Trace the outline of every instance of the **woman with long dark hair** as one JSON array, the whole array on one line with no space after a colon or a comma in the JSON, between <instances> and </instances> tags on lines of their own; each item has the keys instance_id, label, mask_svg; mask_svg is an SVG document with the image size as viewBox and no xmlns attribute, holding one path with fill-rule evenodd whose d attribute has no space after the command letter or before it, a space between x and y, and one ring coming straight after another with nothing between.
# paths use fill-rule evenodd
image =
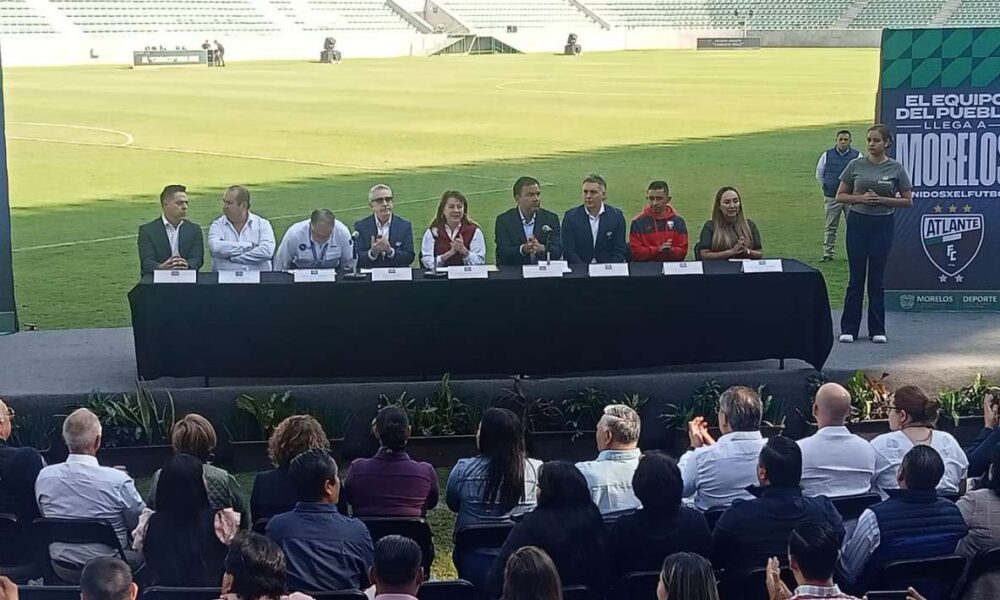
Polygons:
<instances>
[{"instance_id":1,"label":"woman with long dark hair","mask_svg":"<svg viewBox=\"0 0 1000 600\"><path fill-rule=\"evenodd\" d=\"M719 596L714 571L708 560L698 554L682 552L669 555L665 560L662 567L657 592L658 600L719 600Z\"/></svg>"},{"instance_id":2,"label":"woman with long dark hair","mask_svg":"<svg viewBox=\"0 0 1000 600\"><path fill-rule=\"evenodd\" d=\"M544 550L533 546L526 546L515 551L506 562L504 573L504 584L502 600L562 600L561 581L559 574L552 560Z\"/></svg>"},{"instance_id":3,"label":"woman with long dark hair","mask_svg":"<svg viewBox=\"0 0 1000 600\"><path fill-rule=\"evenodd\" d=\"M604 524L600 511L593 502L587 481L574 464L563 461L553 461L542 465L539 480L538 506L520 521L510 533L489 575L486 586L488 597L499 597L503 583L503 570L509 557L517 550L525 546L535 546L545 551L555 564L563 585L587 585L598 590L603 588L608 575Z\"/></svg>"},{"instance_id":4,"label":"woman with long dark hair","mask_svg":"<svg viewBox=\"0 0 1000 600\"><path fill-rule=\"evenodd\" d=\"M969 529L969 533L959 544L956 553L967 558L970 562L979 555L1000 546L1000 448L996 448L992 456L992 462L983 479L983 488L967 493L958 500L957 505ZM962 596L963 600L992 600L1000 597L1000 574L994 571L988 571L970 581Z\"/></svg>"},{"instance_id":5,"label":"woman with long dark hair","mask_svg":"<svg viewBox=\"0 0 1000 600\"><path fill-rule=\"evenodd\" d=\"M434 217L422 239L421 250L421 262L428 270L436 264L437 267L486 264L486 249L484 235L480 226L469 218L469 204L465 196L457 190L448 190L443 193Z\"/></svg>"},{"instance_id":6,"label":"woman with long dark hair","mask_svg":"<svg viewBox=\"0 0 1000 600\"><path fill-rule=\"evenodd\" d=\"M704 224L695 249L695 258L699 260L757 259L763 258L761 237L756 225L753 221L746 218L742 198L738 190L732 187L724 186L717 191L713 207L711 220Z\"/></svg>"}]
</instances>

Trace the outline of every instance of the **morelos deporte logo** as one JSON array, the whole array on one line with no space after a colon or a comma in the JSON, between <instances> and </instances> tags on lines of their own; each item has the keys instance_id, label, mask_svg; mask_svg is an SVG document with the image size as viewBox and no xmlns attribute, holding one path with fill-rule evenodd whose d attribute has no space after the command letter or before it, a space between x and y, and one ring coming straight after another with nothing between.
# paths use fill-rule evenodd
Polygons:
<instances>
[{"instance_id":1,"label":"morelos deporte logo","mask_svg":"<svg viewBox=\"0 0 1000 600\"><path fill-rule=\"evenodd\" d=\"M931 214L923 215L921 221L921 240L925 253L934 266L943 274L938 279L943 283L952 277L958 283L962 283L964 278L961 274L975 259L982 245L984 234L984 218L982 214L966 214L953 215Z\"/></svg>"}]
</instances>

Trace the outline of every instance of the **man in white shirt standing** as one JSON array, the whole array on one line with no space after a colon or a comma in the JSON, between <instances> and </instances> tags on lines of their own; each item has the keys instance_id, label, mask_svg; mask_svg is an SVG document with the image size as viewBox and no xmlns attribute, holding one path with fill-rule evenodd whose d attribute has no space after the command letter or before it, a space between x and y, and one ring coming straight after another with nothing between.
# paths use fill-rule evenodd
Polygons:
<instances>
[{"instance_id":1,"label":"man in white shirt standing","mask_svg":"<svg viewBox=\"0 0 1000 600\"><path fill-rule=\"evenodd\" d=\"M213 261L213 271L270 271L276 243L272 226L267 220L250 212L251 200L251 193L245 186L235 185L228 188L223 197L223 215L211 224L209 232L209 246Z\"/></svg>"},{"instance_id":2,"label":"man in white shirt standing","mask_svg":"<svg viewBox=\"0 0 1000 600\"><path fill-rule=\"evenodd\" d=\"M275 255L274 264L274 271L287 271L293 269L334 269L349 270L354 268L355 261L352 236L346 225L335 217L334 213L328 209L315 209L309 219L296 223L289 227Z\"/></svg>"},{"instance_id":3,"label":"man in white shirt standing","mask_svg":"<svg viewBox=\"0 0 1000 600\"><path fill-rule=\"evenodd\" d=\"M762 417L762 403L756 391L748 387L736 386L728 389L720 396L718 419L722 435L717 442L709 433L707 421L700 416L689 422L689 437L692 448L681 457L679 465L684 483L684 497L693 497L695 507L702 511L727 507L736 499L754 499L746 488L758 484L757 473L758 458L765 441L759 431Z\"/></svg>"},{"instance_id":4,"label":"man in white shirt standing","mask_svg":"<svg viewBox=\"0 0 1000 600\"><path fill-rule=\"evenodd\" d=\"M603 514L639 509L640 503L633 490L632 480L640 459L641 453L637 446L640 434L641 422L637 412L625 405L609 405L604 408L604 413L597 425L596 438L599 454L596 460L577 463L577 467L586 478L593 500Z\"/></svg>"},{"instance_id":5,"label":"man in white shirt standing","mask_svg":"<svg viewBox=\"0 0 1000 600\"><path fill-rule=\"evenodd\" d=\"M871 444L850 432L845 425L851 410L851 396L843 386L835 383L827 383L820 387L815 398L813 413L819 429L815 435L798 441L802 454L803 464L801 484L804 496L811 497L822 495L832 498L868 493L874 475L876 456Z\"/></svg>"},{"instance_id":6,"label":"man in white shirt standing","mask_svg":"<svg viewBox=\"0 0 1000 600\"><path fill-rule=\"evenodd\" d=\"M96 518L108 521L114 529L122 548L130 548L128 534L138 526L139 516L145 507L131 477L123 471L99 465L96 456L101 444L102 428L97 416L88 409L81 408L70 414L63 423L62 435L70 453L66 462L46 467L40 471L34 490L42 517L73 518ZM75 544L53 543L49 549L53 568L58 576L69 581L79 581L80 571L91 559L115 555L113 548L100 544ZM126 557L134 572L143 564L140 555L126 549Z\"/></svg>"}]
</instances>

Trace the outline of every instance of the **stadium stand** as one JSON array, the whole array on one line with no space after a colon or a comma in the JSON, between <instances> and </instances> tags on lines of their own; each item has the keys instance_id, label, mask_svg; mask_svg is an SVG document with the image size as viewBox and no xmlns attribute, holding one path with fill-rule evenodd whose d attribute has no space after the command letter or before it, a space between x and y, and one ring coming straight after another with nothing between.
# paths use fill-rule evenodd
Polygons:
<instances>
[{"instance_id":1,"label":"stadium stand","mask_svg":"<svg viewBox=\"0 0 1000 600\"><path fill-rule=\"evenodd\" d=\"M875 29L890 28L921 27L930 25L932 19L943 7L945 0L874 0L865 7L849 26L853 29Z\"/></svg>"},{"instance_id":2,"label":"stadium stand","mask_svg":"<svg viewBox=\"0 0 1000 600\"><path fill-rule=\"evenodd\" d=\"M964 0L946 22L947 26L995 26L1000 25L1000 4L995 0Z\"/></svg>"},{"instance_id":3,"label":"stadium stand","mask_svg":"<svg viewBox=\"0 0 1000 600\"><path fill-rule=\"evenodd\" d=\"M51 0L52 4L85 33L93 35L113 35L117 34L195 32L210 34L217 33L265 33L278 31L278 27L248 0Z\"/></svg>"},{"instance_id":4,"label":"stadium stand","mask_svg":"<svg viewBox=\"0 0 1000 600\"><path fill-rule=\"evenodd\" d=\"M24 35L29 36L58 34L54 27L41 15L37 12L24 0L0 0L0 35Z\"/></svg>"},{"instance_id":5,"label":"stadium stand","mask_svg":"<svg viewBox=\"0 0 1000 600\"><path fill-rule=\"evenodd\" d=\"M442 5L455 17L471 28L491 29L515 26L519 28L534 28L553 27L563 25L584 27L597 25L575 6L564 0L450 0Z\"/></svg>"},{"instance_id":6,"label":"stadium stand","mask_svg":"<svg viewBox=\"0 0 1000 600\"><path fill-rule=\"evenodd\" d=\"M337 30L380 30L384 31L401 30L413 30L413 28L381 0L309 0L308 5L310 12L325 20L333 19ZM315 25L305 26L306 30L320 29Z\"/></svg>"},{"instance_id":7,"label":"stadium stand","mask_svg":"<svg viewBox=\"0 0 1000 600\"><path fill-rule=\"evenodd\" d=\"M742 0L710 0L703 2L684 1L666 2L654 0L596 0L585 3L587 7L616 26L643 28L738 28L745 20L747 26L757 29L777 30L794 29L820 29L830 27L845 10L852 4L854 0L777 0L765 3L749 3Z\"/></svg>"}]
</instances>

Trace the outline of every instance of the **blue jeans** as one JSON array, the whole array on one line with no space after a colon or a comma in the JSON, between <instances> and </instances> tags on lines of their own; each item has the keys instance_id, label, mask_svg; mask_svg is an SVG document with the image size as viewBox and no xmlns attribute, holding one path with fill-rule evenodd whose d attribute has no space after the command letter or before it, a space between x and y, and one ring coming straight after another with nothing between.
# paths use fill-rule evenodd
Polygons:
<instances>
[{"instance_id":1,"label":"blue jeans","mask_svg":"<svg viewBox=\"0 0 1000 600\"><path fill-rule=\"evenodd\" d=\"M884 270L894 238L894 215L874 216L850 211L847 216L846 246L849 265L849 280L846 292L841 323L841 333L858 337L860 328L865 289L867 280L868 306L867 327L869 336L885 335Z\"/></svg>"}]
</instances>

